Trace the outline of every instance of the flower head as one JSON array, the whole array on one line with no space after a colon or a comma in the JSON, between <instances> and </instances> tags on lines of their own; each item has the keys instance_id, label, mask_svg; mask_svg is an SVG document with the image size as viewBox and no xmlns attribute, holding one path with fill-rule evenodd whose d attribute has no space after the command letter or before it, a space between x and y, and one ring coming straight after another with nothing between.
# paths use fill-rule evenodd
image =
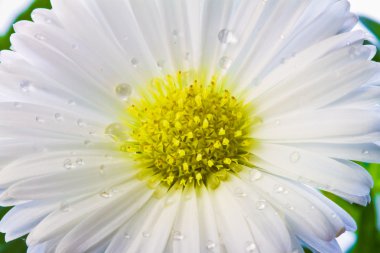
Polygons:
<instances>
[{"instance_id":1,"label":"flower head","mask_svg":"<svg viewBox=\"0 0 380 253\"><path fill-rule=\"evenodd\" d=\"M375 55L372 47L362 45L367 36L361 31L350 31L356 22L347 1L317 0L220 0L112 0L52 0L53 10L38 9L33 14L33 22L20 22L14 25L16 32L12 37L12 51L1 51L0 80L1 149L0 200L1 206L14 206L0 223L8 241L28 234L27 243L31 252L153 252L157 253L254 252L268 253L303 252L302 245L319 252L341 252L335 238L345 231L357 229L355 223L350 216L320 192L327 191L354 203L367 205L373 181L365 169L351 161L379 162L379 134L380 118L375 104L380 92L374 84L378 79L379 65L369 60Z\"/></svg>"}]
</instances>

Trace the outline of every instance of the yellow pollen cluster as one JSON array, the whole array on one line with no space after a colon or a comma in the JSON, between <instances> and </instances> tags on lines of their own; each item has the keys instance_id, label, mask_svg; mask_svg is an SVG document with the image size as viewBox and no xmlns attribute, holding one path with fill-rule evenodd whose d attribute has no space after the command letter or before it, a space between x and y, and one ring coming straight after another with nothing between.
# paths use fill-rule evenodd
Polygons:
<instances>
[{"instance_id":1,"label":"yellow pollen cluster","mask_svg":"<svg viewBox=\"0 0 380 253\"><path fill-rule=\"evenodd\" d=\"M130 124L132 141L123 143L122 147L123 151L133 153L138 161L142 163L140 175L154 185L163 184L168 187L175 185L186 186L192 185L196 187L203 184L209 187L216 188L223 181L228 179L230 173L238 173L241 169L241 165L247 160L249 147L252 141L246 136L250 130L251 124L248 115L246 106L233 97L230 92L217 85L215 80L206 85L201 84L196 80L186 80L180 71L176 76L168 76L164 79L155 79L152 83L152 88L144 98L136 102L128 108L128 113L133 123Z\"/></svg>"}]
</instances>

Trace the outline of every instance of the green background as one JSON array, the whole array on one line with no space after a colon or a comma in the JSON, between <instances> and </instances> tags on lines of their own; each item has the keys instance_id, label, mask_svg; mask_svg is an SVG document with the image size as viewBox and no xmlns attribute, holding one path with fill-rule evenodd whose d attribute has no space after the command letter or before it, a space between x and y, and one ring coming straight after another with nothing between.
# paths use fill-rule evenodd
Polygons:
<instances>
[{"instance_id":1,"label":"green background","mask_svg":"<svg viewBox=\"0 0 380 253\"><path fill-rule=\"evenodd\" d=\"M356 221L358 226L357 235L357 241L349 253L374 253L379 252L380 246L380 233L376 225L377 219L380 218L380 210L376 210L375 203L375 196L379 194L380 197L380 166L372 164L361 164L366 168L367 168L374 178L375 182L375 186L372 192L372 201L370 205L366 207L361 207L356 205L352 205L332 195L328 194L328 196L336 202L352 215ZM25 253L26 251L25 238L21 238L8 243L5 243L3 234L0 234L0 253ZM32 10L38 8L51 8L49 0L35 0L29 8L19 15L16 21L19 20L30 20ZM380 24L366 17L360 17L360 21L375 37L380 42ZM5 35L0 37L0 50L6 49L10 49L10 35L15 32L11 26ZM0 207L0 219L10 208L4 208ZM380 62L380 53L378 53L373 60ZM375 43L378 48L380 48L378 43Z\"/></svg>"}]
</instances>

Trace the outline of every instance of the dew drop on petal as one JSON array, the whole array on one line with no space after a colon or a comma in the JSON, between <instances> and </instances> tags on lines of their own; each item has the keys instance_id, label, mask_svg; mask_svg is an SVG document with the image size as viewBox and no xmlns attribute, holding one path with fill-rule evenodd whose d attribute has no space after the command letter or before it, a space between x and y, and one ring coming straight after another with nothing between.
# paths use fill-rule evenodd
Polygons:
<instances>
[{"instance_id":1,"label":"dew drop on petal","mask_svg":"<svg viewBox=\"0 0 380 253\"><path fill-rule=\"evenodd\" d=\"M62 114L58 113L55 113L54 117L56 120L61 122L61 120L62 122L64 118L63 118Z\"/></svg>"},{"instance_id":2,"label":"dew drop on petal","mask_svg":"<svg viewBox=\"0 0 380 253\"><path fill-rule=\"evenodd\" d=\"M102 164L99 168L99 173L100 175L104 175L105 173L105 166L103 165Z\"/></svg>"},{"instance_id":3,"label":"dew drop on petal","mask_svg":"<svg viewBox=\"0 0 380 253\"><path fill-rule=\"evenodd\" d=\"M291 153L290 156L290 162L295 163L299 161L301 156L300 157L300 153L297 151L295 151Z\"/></svg>"},{"instance_id":4,"label":"dew drop on petal","mask_svg":"<svg viewBox=\"0 0 380 253\"><path fill-rule=\"evenodd\" d=\"M367 150L362 150L362 154L364 155L368 155L369 153L369 151Z\"/></svg>"},{"instance_id":5,"label":"dew drop on petal","mask_svg":"<svg viewBox=\"0 0 380 253\"><path fill-rule=\"evenodd\" d=\"M19 84L19 88L20 86L21 91L27 93L25 92L30 92L31 88L31 83L28 81L24 81L26 80L22 81Z\"/></svg>"},{"instance_id":6,"label":"dew drop on petal","mask_svg":"<svg viewBox=\"0 0 380 253\"><path fill-rule=\"evenodd\" d=\"M280 120L276 120L275 123L276 126L278 126L282 123L281 122Z\"/></svg>"},{"instance_id":7,"label":"dew drop on petal","mask_svg":"<svg viewBox=\"0 0 380 253\"><path fill-rule=\"evenodd\" d=\"M68 170L74 169L75 168L75 164L69 159L66 159L63 163L63 167Z\"/></svg>"},{"instance_id":8,"label":"dew drop on petal","mask_svg":"<svg viewBox=\"0 0 380 253\"><path fill-rule=\"evenodd\" d=\"M165 62L164 60L158 60L157 62L157 66L160 70L164 68Z\"/></svg>"},{"instance_id":9,"label":"dew drop on petal","mask_svg":"<svg viewBox=\"0 0 380 253\"><path fill-rule=\"evenodd\" d=\"M83 166L84 164L84 160L80 158L79 157L76 161L76 164L79 166Z\"/></svg>"},{"instance_id":10,"label":"dew drop on petal","mask_svg":"<svg viewBox=\"0 0 380 253\"><path fill-rule=\"evenodd\" d=\"M46 37L42 34L40 33L36 33L38 34L34 34L36 35L34 36L36 39L41 41L46 40Z\"/></svg>"},{"instance_id":11,"label":"dew drop on petal","mask_svg":"<svg viewBox=\"0 0 380 253\"><path fill-rule=\"evenodd\" d=\"M137 59L136 58L132 58L130 62L131 62L132 66L136 68L137 67L139 63Z\"/></svg>"},{"instance_id":12,"label":"dew drop on petal","mask_svg":"<svg viewBox=\"0 0 380 253\"><path fill-rule=\"evenodd\" d=\"M13 106L18 109L22 107L21 103L17 102L14 102Z\"/></svg>"},{"instance_id":13,"label":"dew drop on petal","mask_svg":"<svg viewBox=\"0 0 380 253\"><path fill-rule=\"evenodd\" d=\"M122 124L118 123L111 123L105 130L105 134L109 136L115 141L123 141L127 140L127 130Z\"/></svg>"},{"instance_id":14,"label":"dew drop on petal","mask_svg":"<svg viewBox=\"0 0 380 253\"><path fill-rule=\"evenodd\" d=\"M266 207L266 201L264 200L258 200L256 203L256 209L261 210L265 209Z\"/></svg>"},{"instance_id":15,"label":"dew drop on petal","mask_svg":"<svg viewBox=\"0 0 380 253\"><path fill-rule=\"evenodd\" d=\"M78 119L77 122L76 121L78 127L82 128L86 126L86 124L82 119Z\"/></svg>"},{"instance_id":16,"label":"dew drop on petal","mask_svg":"<svg viewBox=\"0 0 380 253\"><path fill-rule=\"evenodd\" d=\"M51 24L52 23L52 19L48 18L45 18L44 20L46 24Z\"/></svg>"},{"instance_id":17,"label":"dew drop on petal","mask_svg":"<svg viewBox=\"0 0 380 253\"><path fill-rule=\"evenodd\" d=\"M250 181L253 182L258 180L262 177L262 173L258 170L252 170L250 173Z\"/></svg>"},{"instance_id":18,"label":"dew drop on petal","mask_svg":"<svg viewBox=\"0 0 380 253\"><path fill-rule=\"evenodd\" d=\"M142 232L144 233L142 234L144 238L148 238L152 235L150 233L145 231L146 232Z\"/></svg>"},{"instance_id":19,"label":"dew drop on petal","mask_svg":"<svg viewBox=\"0 0 380 253\"><path fill-rule=\"evenodd\" d=\"M245 252L252 253L256 250L256 245L252 242L247 242L245 250L247 251Z\"/></svg>"},{"instance_id":20,"label":"dew drop on petal","mask_svg":"<svg viewBox=\"0 0 380 253\"><path fill-rule=\"evenodd\" d=\"M119 99L123 100L124 101L128 100L132 93L132 86L126 83L120 83L122 84L118 84L115 88L115 92Z\"/></svg>"},{"instance_id":21,"label":"dew drop on petal","mask_svg":"<svg viewBox=\"0 0 380 253\"><path fill-rule=\"evenodd\" d=\"M234 191L234 195L237 197L242 197L240 198L245 197L247 196L247 192L246 194L241 188L236 188Z\"/></svg>"},{"instance_id":22,"label":"dew drop on petal","mask_svg":"<svg viewBox=\"0 0 380 253\"><path fill-rule=\"evenodd\" d=\"M72 208L69 203L65 202L62 202L60 206L60 210L63 212L69 212L73 209Z\"/></svg>"},{"instance_id":23,"label":"dew drop on petal","mask_svg":"<svg viewBox=\"0 0 380 253\"><path fill-rule=\"evenodd\" d=\"M331 216L334 220L337 216L337 214L336 213L332 213Z\"/></svg>"},{"instance_id":24,"label":"dew drop on petal","mask_svg":"<svg viewBox=\"0 0 380 253\"><path fill-rule=\"evenodd\" d=\"M174 231L173 234L173 239L177 241L180 241L184 239L184 235L179 231Z\"/></svg>"},{"instance_id":25,"label":"dew drop on petal","mask_svg":"<svg viewBox=\"0 0 380 253\"><path fill-rule=\"evenodd\" d=\"M237 41L237 39L235 35L230 30L226 29L222 29L218 34L218 38L220 42L220 43L225 44L235 44Z\"/></svg>"},{"instance_id":26,"label":"dew drop on petal","mask_svg":"<svg viewBox=\"0 0 380 253\"><path fill-rule=\"evenodd\" d=\"M216 246L215 242L214 242L210 240L207 242L206 248L209 250L211 250L215 248Z\"/></svg>"},{"instance_id":27,"label":"dew drop on petal","mask_svg":"<svg viewBox=\"0 0 380 253\"><path fill-rule=\"evenodd\" d=\"M107 199L112 197L112 192L108 191L102 191L100 194L101 197Z\"/></svg>"},{"instance_id":28,"label":"dew drop on petal","mask_svg":"<svg viewBox=\"0 0 380 253\"><path fill-rule=\"evenodd\" d=\"M232 63L232 59L229 57L225 56L223 57L219 60L219 64L220 68L225 69L225 70L229 68L230 68L230 67Z\"/></svg>"},{"instance_id":29,"label":"dew drop on petal","mask_svg":"<svg viewBox=\"0 0 380 253\"><path fill-rule=\"evenodd\" d=\"M69 104L67 105L74 106L76 105L76 101L71 99L70 100L69 99L67 103Z\"/></svg>"},{"instance_id":30,"label":"dew drop on petal","mask_svg":"<svg viewBox=\"0 0 380 253\"><path fill-rule=\"evenodd\" d=\"M46 121L42 118L37 116L35 119L37 123L42 124Z\"/></svg>"},{"instance_id":31,"label":"dew drop on petal","mask_svg":"<svg viewBox=\"0 0 380 253\"><path fill-rule=\"evenodd\" d=\"M128 240L129 239L131 238L131 235L127 233L125 233L124 236L124 238Z\"/></svg>"},{"instance_id":32,"label":"dew drop on petal","mask_svg":"<svg viewBox=\"0 0 380 253\"><path fill-rule=\"evenodd\" d=\"M284 192L284 187L280 185L275 185L274 187L274 191L277 193L281 193Z\"/></svg>"}]
</instances>

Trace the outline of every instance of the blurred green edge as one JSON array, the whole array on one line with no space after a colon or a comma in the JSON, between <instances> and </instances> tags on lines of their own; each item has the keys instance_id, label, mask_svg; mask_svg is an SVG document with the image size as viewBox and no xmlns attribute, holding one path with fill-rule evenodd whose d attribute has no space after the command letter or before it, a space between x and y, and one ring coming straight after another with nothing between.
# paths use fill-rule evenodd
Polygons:
<instances>
[{"instance_id":1,"label":"blurred green edge","mask_svg":"<svg viewBox=\"0 0 380 253\"><path fill-rule=\"evenodd\" d=\"M331 194L326 193L327 196L341 206L351 214L357 222L358 228L357 235L359 236L356 244L350 253L372 253L377 252L380 248L380 233L377 229L376 222L379 217L376 216L376 211L374 202L365 208L356 205L352 205ZM26 251L25 237L6 243L5 243L3 233L0 236L0 253L25 253ZM14 23L21 20L31 20L31 14L34 9L39 8L51 8L50 1L48 0L35 0L30 6L30 7L18 16ZM380 194L380 165L370 164L361 164L370 172L374 179L375 185L371 195L374 201L376 194ZM364 17L360 17L360 21L374 36L380 42L380 24L370 18ZM0 37L0 50L6 49L10 49L10 37L14 30L12 26L7 33ZM374 59L375 61L380 62L380 44L376 43L378 51ZM3 217L10 208L4 208L0 207L0 217ZM373 44L369 40L366 44ZM307 249L306 252L310 252Z\"/></svg>"}]
</instances>

